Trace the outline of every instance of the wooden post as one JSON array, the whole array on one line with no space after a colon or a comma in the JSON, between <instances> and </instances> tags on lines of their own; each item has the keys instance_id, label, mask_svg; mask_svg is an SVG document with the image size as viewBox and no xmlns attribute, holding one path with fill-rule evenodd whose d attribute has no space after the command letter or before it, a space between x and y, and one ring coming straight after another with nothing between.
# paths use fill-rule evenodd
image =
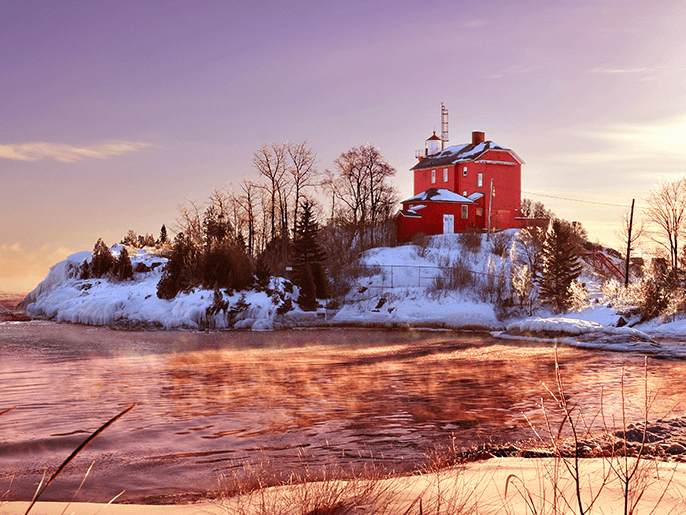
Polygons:
<instances>
[{"instance_id":1,"label":"wooden post","mask_svg":"<svg viewBox=\"0 0 686 515\"><path fill-rule=\"evenodd\" d=\"M633 220L633 216L635 199L632 199L632 203L631 207L627 241L627 248L625 270L625 288L628 287L629 279L630 258L631 246L631 237Z\"/></svg>"}]
</instances>

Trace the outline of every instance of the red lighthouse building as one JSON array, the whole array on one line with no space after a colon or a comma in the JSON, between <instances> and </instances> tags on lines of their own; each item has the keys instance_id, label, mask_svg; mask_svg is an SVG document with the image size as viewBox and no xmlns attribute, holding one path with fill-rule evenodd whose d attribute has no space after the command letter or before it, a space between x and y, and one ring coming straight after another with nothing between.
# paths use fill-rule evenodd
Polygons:
<instances>
[{"instance_id":1,"label":"red lighthouse building","mask_svg":"<svg viewBox=\"0 0 686 515\"><path fill-rule=\"evenodd\" d=\"M428 235L449 234L471 230L498 230L521 227L521 166L523 162L515 152L486 139L484 132L473 131L470 143L447 147L447 110L442 106L443 129L442 138L434 134L426 140L425 150L417 152L418 163L410 169L414 172L414 196L403 201L403 209L396 215L397 237L399 242L409 242L415 234L422 232Z\"/></svg>"}]
</instances>

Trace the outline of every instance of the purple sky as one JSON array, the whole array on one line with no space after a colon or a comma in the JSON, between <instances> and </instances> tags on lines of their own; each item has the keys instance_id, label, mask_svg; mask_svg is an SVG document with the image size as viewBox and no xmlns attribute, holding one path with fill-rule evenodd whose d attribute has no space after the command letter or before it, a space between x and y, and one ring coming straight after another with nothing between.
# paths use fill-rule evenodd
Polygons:
<instances>
[{"instance_id":1,"label":"purple sky","mask_svg":"<svg viewBox=\"0 0 686 515\"><path fill-rule=\"evenodd\" d=\"M523 158L522 183L525 192L629 206L633 197L640 207L649 189L659 180L677 177L686 171L686 2L590 1L586 2L438 1L426 6L419 2L268 2L35 1L0 2L0 291L29 291L45 276L49 267L72 252L91 249L99 236L112 245L130 230L157 234L162 223L172 226L184 197L204 201L212 189L239 182L244 175L256 178L250 158L262 142L308 141L319 158L319 169L331 168L336 157L353 146L372 142L398 171L397 185L403 197L411 196L414 155L434 129L440 132L440 102L450 111L450 144L467 143L472 130L485 130L487 138L514 150ZM614 232L623 208L524 194L551 207L558 216L582 222L594 240L616 245Z\"/></svg>"}]
</instances>

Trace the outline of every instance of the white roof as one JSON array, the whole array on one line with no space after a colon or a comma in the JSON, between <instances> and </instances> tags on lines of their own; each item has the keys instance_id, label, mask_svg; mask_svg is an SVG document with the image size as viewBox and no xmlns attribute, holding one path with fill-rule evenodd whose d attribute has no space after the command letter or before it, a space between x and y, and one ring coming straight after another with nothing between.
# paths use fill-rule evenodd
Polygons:
<instances>
[{"instance_id":1,"label":"white roof","mask_svg":"<svg viewBox=\"0 0 686 515\"><path fill-rule=\"evenodd\" d=\"M403 203L416 202L451 202L469 204L475 203L471 199L450 190L442 188L431 188L403 201Z\"/></svg>"}]
</instances>

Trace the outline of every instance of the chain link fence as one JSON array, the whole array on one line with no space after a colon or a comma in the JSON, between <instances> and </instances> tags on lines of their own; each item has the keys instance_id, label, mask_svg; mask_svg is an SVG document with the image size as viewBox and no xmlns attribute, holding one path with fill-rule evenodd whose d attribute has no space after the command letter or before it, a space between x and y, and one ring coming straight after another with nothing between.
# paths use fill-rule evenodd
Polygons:
<instances>
[{"instance_id":1,"label":"chain link fence","mask_svg":"<svg viewBox=\"0 0 686 515\"><path fill-rule=\"evenodd\" d=\"M436 277L447 271L451 270L451 267L405 265L360 265L363 272L363 276L359 278L360 282L364 281L366 283L361 285L371 288L389 289L394 288L423 287L427 287L431 285ZM367 285L365 279L370 281Z\"/></svg>"}]
</instances>

